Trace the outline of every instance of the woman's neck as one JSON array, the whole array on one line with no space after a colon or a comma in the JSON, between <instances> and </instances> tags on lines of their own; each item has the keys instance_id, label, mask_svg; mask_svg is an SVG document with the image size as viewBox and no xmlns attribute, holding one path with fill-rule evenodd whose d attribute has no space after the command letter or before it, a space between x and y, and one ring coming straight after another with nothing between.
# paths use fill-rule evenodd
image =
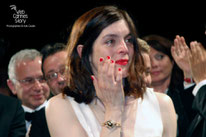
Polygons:
<instances>
[{"instance_id":1,"label":"woman's neck","mask_svg":"<svg viewBox=\"0 0 206 137\"><path fill-rule=\"evenodd\" d=\"M152 82L151 87L155 89L153 90L156 92L166 93L165 92L168 88L170 83L171 77L170 75L168 78L167 76L167 78L160 81L154 82Z\"/></svg>"}]
</instances>

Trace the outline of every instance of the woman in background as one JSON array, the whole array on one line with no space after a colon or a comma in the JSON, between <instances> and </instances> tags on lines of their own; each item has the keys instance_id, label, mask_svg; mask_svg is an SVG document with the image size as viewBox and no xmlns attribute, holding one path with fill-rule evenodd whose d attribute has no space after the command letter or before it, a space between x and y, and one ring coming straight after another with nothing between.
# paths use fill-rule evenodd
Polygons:
<instances>
[{"instance_id":1,"label":"woman in background","mask_svg":"<svg viewBox=\"0 0 206 137\"><path fill-rule=\"evenodd\" d=\"M176 63L171 53L171 49L173 44L173 42L166 38L158 35L149 35L142 38L149 44L150 48L151 71L151 76L152 80L151 87L154 88L154 91L164 93L171 97L172 101L173 101L177 116L178 122L178 128L177 137L185 137L186 132L189 124L193 118L195 114L195 113L192 109L192 103L194 99L194 95L193 97L192 92L194 86L189 86L189 87L184 85L184 77L188 76L188 72L189 66L185 68L186 67L181 67L181 70L178 66L184 66L182 60L178 60L176 65ZM179 37L176 37L175 42L174 44L177 45L182 43ZM186 82L190 85L192 84L191 83L187 81Z\"/></svg>"}]
</instances>

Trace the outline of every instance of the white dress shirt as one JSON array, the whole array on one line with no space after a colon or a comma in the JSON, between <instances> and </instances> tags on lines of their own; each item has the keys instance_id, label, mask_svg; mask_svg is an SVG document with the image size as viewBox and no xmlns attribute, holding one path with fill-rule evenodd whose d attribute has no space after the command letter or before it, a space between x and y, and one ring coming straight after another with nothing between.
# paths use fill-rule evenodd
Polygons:
<instances>
[{"instance_id":1,"label":"white dress shirt","mask_svg":"<svg viewBox=\"0 0 206 137\"><path fill-rule=\"evenodd\" d=\"M204 85L206 85L206 80L203 80L197 84L193 90L193 94L195 97L200 88Z\"/></svg>"}]
</instances>

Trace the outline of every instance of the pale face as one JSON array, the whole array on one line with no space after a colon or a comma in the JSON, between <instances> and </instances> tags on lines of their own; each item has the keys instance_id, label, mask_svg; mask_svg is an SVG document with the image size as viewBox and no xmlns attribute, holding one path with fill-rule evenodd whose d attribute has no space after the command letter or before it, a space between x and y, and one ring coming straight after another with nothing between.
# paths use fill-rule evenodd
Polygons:
<instances>
[{"instance_id":1,"label":"pale face","mask_svg":"<svg viewBox=\"0 0 206 137\"><path fill-rule=\"evenodd\" d=\"M41 58L39 57L38 56L35 60L31 61L24 61L17 63L16 72L16 78L17 80L15 84L14 85L13 93L16 93L17 97L22 101L22 104L32 109L34 109L44 103L49 96L50 91L48 86L45 80L42 80L43 76L43 74L41 70ZM27 84L19 81L31 79L33 78L37 78L33 84ZM40 81L36 80L38 79L42 79Z\"/></svg>"},{"instance_id":2,"label":"pale face","mask_svg":"<svg viewBox=\"0 0 206 137\"><path fill-rule=\"evenodd\" d=\"M51 77L47 79L47 82L50 88L53 95L56 95L62 92L63 89L66 85L66 79L64 74L66 61L67 56L67 52L65 51L61 51L47 57L44 62L43 67L45 74L46 77L50 77L49 76Z\"/></svg>"},{"instance_id":3,"label":"pale face","mask_svg":"<svg viewBox=\"0 0 206 137\"><path fill-rule=\"evenodd\" d=\"M131 41L130 31L125 21L124 20L120 20L116 22L115 22L104 29L100 34L94 43L93 48L93 52L91 56L91 63L93 71L93 72L97 77L97 65L101 56L102 57L105 59L109 56L111 57L111 59L115 61L115 71L117 71L119 67L120 69L121 67L122 71L123 77L126 77L128 74L128 70L129 66L131 63L134 52L133 45Z\"/></svg>"},{"instance_id":4,"label":"pale face","mask_svg":"<svg viewBox=\"0 0 206 137\"><path fill-rule=\"evenodd\" d=\"M146 86L149 87L150 87L152 80L150 72L151 70L151 63L150 58L148 53L142 53L143 58L146 70L147 71L143 73L144 79L145 83L146 81Z\"/></svg>"},{"instance_id":5,"label":"pale face","mask_svg":"<svg viewBox=\"0 0 206 137\"><path fill-rule=\"evenodd\" d=\"M158 51L151 47L150 50L151 69L151 73L152 83L159 82L169 79L171 76L173 65L173 63L167 55L163 53Z\"/></svg>"}]
</instances>

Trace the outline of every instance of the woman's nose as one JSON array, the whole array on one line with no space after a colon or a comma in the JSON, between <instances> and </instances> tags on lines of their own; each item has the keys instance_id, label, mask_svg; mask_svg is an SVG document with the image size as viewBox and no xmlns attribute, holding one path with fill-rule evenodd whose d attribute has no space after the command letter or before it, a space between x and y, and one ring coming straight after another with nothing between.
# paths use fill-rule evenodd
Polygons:
<instances>
[{"instance_id":1,"label":"woman's nose","mask_svg":"<svg viewBox=\"0 0 206 137\"><path fill-rule=\"evenodd\" d=\"M121 41L120 44L118 51L120 53L128 53L128 49L127 45L125 41Z\"/></svg>"},{"instance_id":2,"label":"woman's nose","mask_svg":"<svg viewBox=\"0 0 206 137\"><path fill-rule=\"evenodd\" d=\"M156 67L158 63L157 62L154 58L150 57L151 62L151 66L152 68Z\"/></svg>"}]
</instances>

